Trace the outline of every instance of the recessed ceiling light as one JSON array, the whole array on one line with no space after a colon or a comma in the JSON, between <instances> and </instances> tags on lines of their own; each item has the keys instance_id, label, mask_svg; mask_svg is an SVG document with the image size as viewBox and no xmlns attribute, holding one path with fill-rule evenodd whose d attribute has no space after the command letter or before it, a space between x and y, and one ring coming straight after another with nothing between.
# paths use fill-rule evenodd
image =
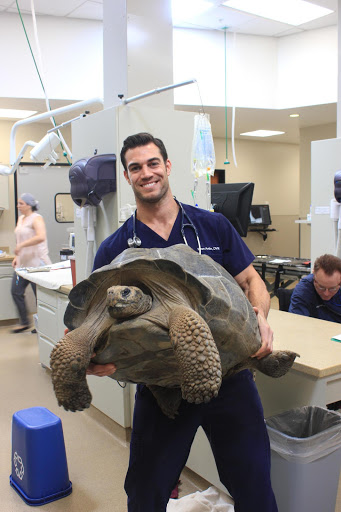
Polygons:
<instances>
[{"instance_id":1,"label":"recessed ceiling light","mask_svg":"<svg viewBox=\"0 0 341 512\"><path fill-rule=\"evenodd\" d=\"M240 135L248 136L261 137L267 137L271 136L284 134L286 132L281 131L261 130L256 130L254 131L242 133Z\"/></svg>"},{"instance_id":2,"label":"recessed ceiling light","mask_svg":"<svg viewBox=\"0 0 341 512\"><path fill-rule=\"evenodd\" d=\"M223 5L242 11L273 20L292 25L297 26L319 18L334 12L334 11L317 5L304 0L228 0L222 3Z\"/></svg>"},{"instance_id":3,"label":"recessed ceiling light","mask_svg":"<svg viewBox=\"0 0 341 512\"><path fill-rule=\"evenodd\" d=\"M289 117L294 118L301 116L298 114L290 114Z\"/></svg>"},{"instance_id":4,"label":"recessed ceiling light","mask_svg":"<svg viewBox=\"0 0 341 512\"><path fill-rule=\"evenodd\" d=\"M37 113L37 111L24 110L14 109L1 109L0 107L0 116L1 118L14 119L23 119L31 116Z\"/></svg>"}]
</instances>

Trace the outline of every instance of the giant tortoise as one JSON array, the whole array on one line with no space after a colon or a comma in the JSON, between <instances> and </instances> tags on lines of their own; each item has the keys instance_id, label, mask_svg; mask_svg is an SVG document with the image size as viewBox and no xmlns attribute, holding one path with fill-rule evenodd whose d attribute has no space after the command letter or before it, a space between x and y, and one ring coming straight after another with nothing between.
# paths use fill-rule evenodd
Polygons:
<instances>
[{"instance_id":1,"label":"giant tortoise","mask_svg":"<svg viewBox=\"0 0 341 512\"><path fill-rule=\"evenodd\" d=\"M73 288L69 296L70 302L66 310L64 321L70 331L58 343L51 353L52 382L59 405L70 411L82 410L90 405L91 397L86 380L86 370L93 355L93 362L101 364L112 362L118 367L112 377L118 381L147 384L165 414L173 418L182 399L196 403L207 402L218 394L222 379L245 368L254 368L272 377L279 377L285 374L293 364L296 354L288 351L275 351L262 359L252 358L261 345L257 319L253 308L234 278L210 257L199 254L182 243L168 248L138 249L126 249L108 265L97 270Z\"/></svg>"}]
</instances>

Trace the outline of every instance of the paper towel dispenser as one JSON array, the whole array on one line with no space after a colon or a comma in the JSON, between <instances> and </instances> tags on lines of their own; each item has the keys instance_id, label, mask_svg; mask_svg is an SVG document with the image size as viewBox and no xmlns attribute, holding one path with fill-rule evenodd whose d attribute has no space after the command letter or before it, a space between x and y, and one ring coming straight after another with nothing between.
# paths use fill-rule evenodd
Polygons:
<instances>
[{"instance_id":1,"label":"paper towel dispenser","mask_svg":"<svg viewBox=\"0 0 341 512\"><path fill-rule=\"evenodd\" d=\"M71 167L69 173L69 177L71 188L71 196L74 202L79 206L98 206L104 196L109 193L116 191L116 154L104 154L95 156L88 158L83 158L75 162Z\"/></svg>"}]
</instances>

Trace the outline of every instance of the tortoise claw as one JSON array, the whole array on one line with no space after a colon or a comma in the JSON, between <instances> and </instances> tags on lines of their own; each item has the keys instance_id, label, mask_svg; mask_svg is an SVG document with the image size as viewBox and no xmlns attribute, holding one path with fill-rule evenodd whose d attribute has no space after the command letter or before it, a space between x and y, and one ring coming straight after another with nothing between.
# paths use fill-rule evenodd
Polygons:
<instances>
[{"instance_id":1,"label":"tortoise claw","mask_svg":"<svg viewBox=\"0 0 341 512\"><path fill-rule=\"evenodd\" d=\"M74 412L83 410L90 407L92 397L86 382L75 381L74 383L70 383L63 385L55 385L54 388L58 403L58 405L63 407L65 410Z\"/></svg>"}]
</instances>

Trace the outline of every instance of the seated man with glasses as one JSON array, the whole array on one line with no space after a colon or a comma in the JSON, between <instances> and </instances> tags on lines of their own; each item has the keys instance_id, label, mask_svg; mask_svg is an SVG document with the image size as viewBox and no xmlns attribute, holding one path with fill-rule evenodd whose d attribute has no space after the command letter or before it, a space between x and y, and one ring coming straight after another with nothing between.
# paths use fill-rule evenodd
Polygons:
<instances>
[{"instance_id":1,"label":"seated man with glasses","mask_svg":"<svg viewBox=\"0 0 341 512\"><path fill-rule=\"evenodd\" d=\"M329 254L325 254L316 259L314 264L313 273L302 278L295 288L291 297L289 312L302 315L335 322L341 323L341 293L340 289L341 281L341 259L335 256Z\"/></svg>"}]
</instances>

